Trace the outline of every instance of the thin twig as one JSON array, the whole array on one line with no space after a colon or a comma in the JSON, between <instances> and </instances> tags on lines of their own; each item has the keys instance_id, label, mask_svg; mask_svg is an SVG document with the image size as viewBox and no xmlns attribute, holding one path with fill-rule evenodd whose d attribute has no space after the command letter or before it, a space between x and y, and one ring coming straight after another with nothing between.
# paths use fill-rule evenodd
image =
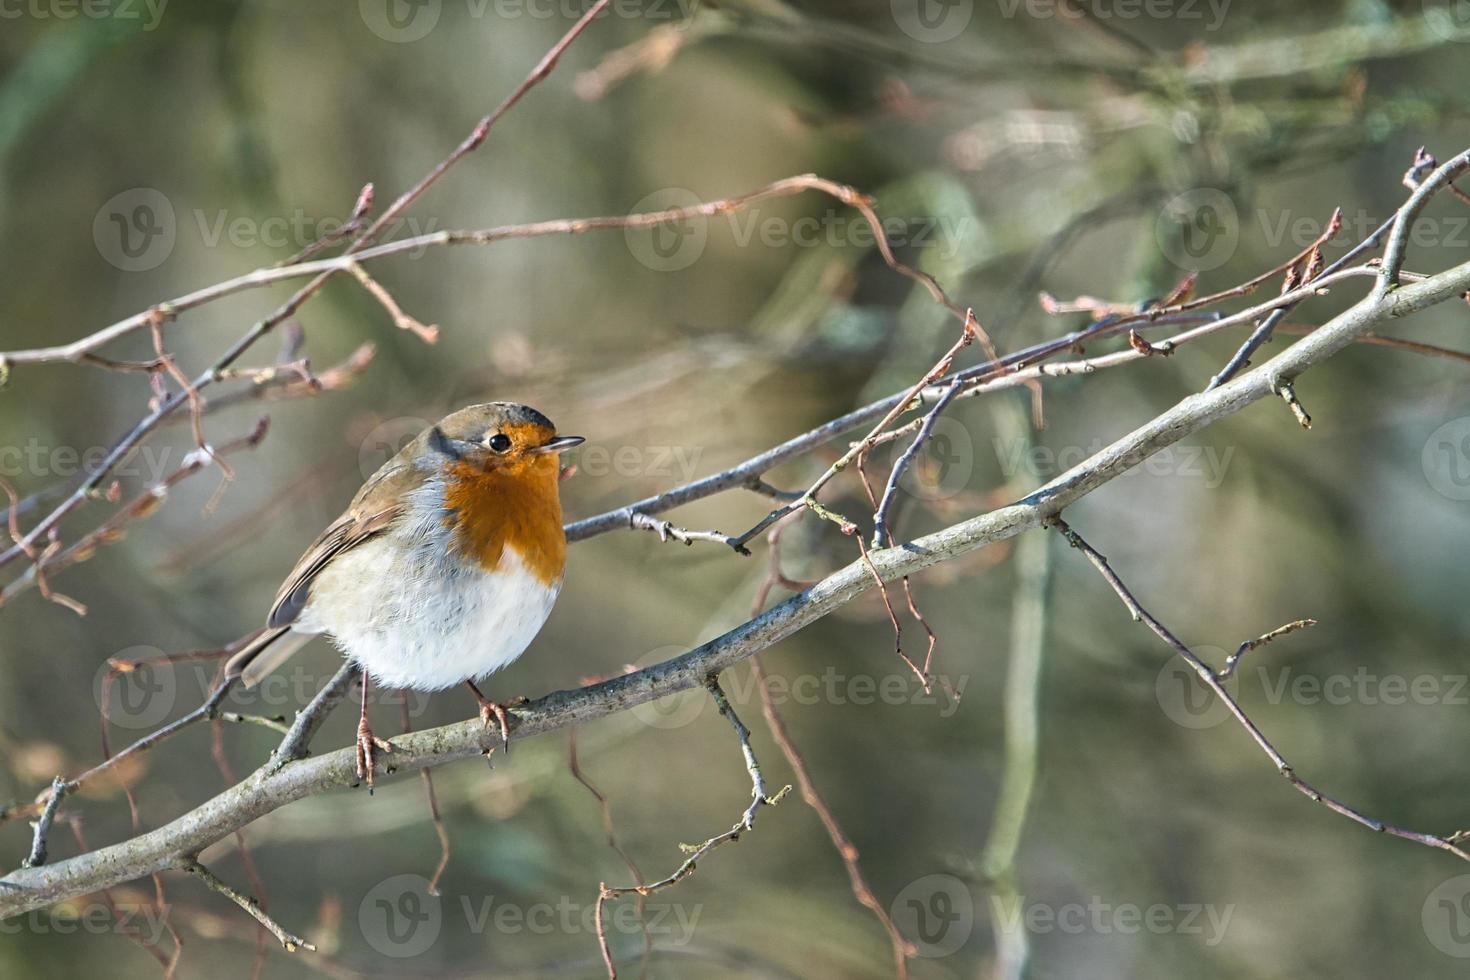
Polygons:
<instances>
[{"instance_id":1,"label":"thin twig","mask_svg":"<svg viewBox=\"0 0 1470 980\"><path fill-rule=\"evenodd\" d=\"M348 220L339 227L321 235L313 242L291 257L277 264L277 267L294 265L305 261L325 250L353 236L360 230L363 220L372 209L375 199L375 185L369 181L360 191Z\"/></svg>"},{"instance_id":2,"label":"thin twig","mask_svg":"<svg viewBox=\"0 0 1470 980\"><path fill-rule=\"evenodd\" d=\"M572 775L597 801L603 830L607 845L619 856L633 877L637 888L646 887L646 880L638 865L620 844L616 835L610 800L581 769L577 748L577 729L573 727L568 730L568 767ZM639 975L644 977L653 949L652 936L645 917L646 896L638 891L635 895L635 914L643 937L644 949ZM616 978L616 970L602 925L602 901L600 888L596 918L604 964L612 977Z\"/></svg>"},{"instance_id":3,"label":"thin twig","mask_svg":"<svg viewBox=\"0 0 1470 980\"><path fill-rule=\"evenodd\" d=\"M1287 276L1283 292L1298 285L1309 285L1344 266L1355 256L1365 250L1382 231L1376 232L1326 269L1320 268L1322 250L1341 228L1341 208L1336 208L1321 236L1291 260L1259 278L1258 283L1283 273ZM1251 355L1269 339L1277 323L1289 313L1291 307L1283 306L1271 312L1239 348L1223 368L1211 380L1206 390L1225 383L1247 364ZM1306 268L1306 274L1298 275L1298 268Z\"/></svg>"},{"instance_id":4,"label":"thin twig","mask_svg":"<svg viewBox=\"0 0 1470 980\"><path fill-rule=\"evenodd\" d=\"M92 558L100 546L120 540L126 532L128 525L152 515L165 500L172 488L202 470L210 460L210 456L196 451L189 454L178 468L122 505L102 523L64 549L53 548L58 542L53 537L49 555L44 552L20 575L0 589L0 606L33 586L54 601L58 601L55 592L49 588L46 577L49 572L59 571ZM259 446L268 432L268 418L262 417L252 431L215 449L216 456L226 456Z\"/></svg>"},{"instance_id":5,"label":"thin twig","mask_svg":"<svg viewBox=\"0 0 1470 980\"><path fill-rule=\"evenodd\" d=\"M957 380L950 383L941 397L922 418L916 437L895 462L889 474L881 501L875 512L873 538L873 547L885 547L893 541L890 526L891 514L901 480L906 470L930 436L940 415L959 393L963 383Z\"/></svg>"},{"instance_id":6,"label":"thin twig","mask_svg":"<svg viewBox=\"0 0 1470 980\"><path fill-rule=\"evenodd\" d=\"M439 884L451 858L451 841L439 807L431 770L426 768L419 771L431 819L440 847L440 858L426 886L427 893L432 896L440 895ZM402 732L406 734L413 732L412 720L407 698L403 697L400 701Z\"/></svg>"},{"instance_id":7,"label":"thin twig","mask_svg":"<svg viewBox=\"0 0 1470 980\"><path fill-rule=\"evenodd\" d=\"M403 311L389 291L368 274L360 263L353 262L348 265L348 270L358 281L384 308L388 312L396 327L413 333L427 343L436 343L439 337L439 327L435 325L427 325Z\"/></svg>"},{"instance_id":8,"label":"thin twig","mask_svg":"<svg viewBox=\"0 0 1470 980\"><path fill-rule=\"evenodd\" d=\"M1290 622L1255 639L1244 642L1229 656L1221 669L1216 672L1216 677L1222 681L1230 679L1233 675L1241 658L1247 653L1295 631L1317 625L1319 621L1310 618Z\"/></svg>"},{"instance_id":9,"label":"thin twig","mask_svg":"<svg viewBox=\"0 0 1470 980\"><path fill-rule=\"evenodd\" d=\"M218 708L233 686L235 678L225 678L216 685L202 704L188 713L133 742L117 753L109 755L102 762L83 773L71 781L71 789L114 767L125 759L148 750L193 725L216 717Z\"/></svg>"},{"instance_id":10,"label":"thin twig","mask_svg":"<svg viewBox=\"0 0 1470 980\"><path fill-rule=\"evenodd\" d=\"M58 775L53 781L48 799L43 810L33 826L33 839L30 851L22 866L28 868L39 867L45 864L47 859L47 837L58 812L61 801L68 790L68 784Z\"/></svg>"},{"instance_id":11,"label":"thin twig","mask_svg":"<svg viewBox=\"0 0 1470 980\"><path fill-rule=\"evenodd\" d=\"M922 378L903 395L897 398L864 438L854 443L811 484L797 501L774 510L752 527L734 539L743 546L787 514L806 509L844 528L844 533L852 533L846 529L851 523L817 505L817 497L826 484L872 447L872 440L880 434L918 398L928 387L947 374L956 355L965 347L984 334L971 309L963 313L964 322L960 337L925 374Z\"/></svg>"},{"instance_id":12,"label":"thin twig","mask_svg":"<svg viewBox=\"0 0 1470 980\"><path fill-rule=\"evenodd\" d=\"M1385 246L1379 281L1374 294L1380 295L1398 285L1409 243L1410 232L1420 212L1439 191L1470 167L1470 150L1465 150L1438 167L1420 183L1394 217L1393 226Z\"/></svg>"},{"instance_id":13,"label":"thin twig","mask_svg":"<svg viewBox=\"0 0 1470 980\"><path fill-rule=\"evenodd\" d=\"M479 121L469 135L447 157L393 203L348 251L355 252L375 239L380 231L409 207L450 169L483 144L494 125L536 85L550 75L564 52L607 7L611 0L596 0L545 54L525 77L497 107Z\"/></svg>"},{"instance_id":14,"label":"thin twig","mask_svg":"<svg viewBox=\"0 0 1470 980\"><path fill-rule=\"evenodd\" d=\"M233 472L216 453L208 441L203 426L202 399L196 387L178 365L173 356L167 351L162 331L162 324L174 315L156 311L148 322L157 359L165 371L181 389L189 406L189 413L197 450L206 454L219 465L226 481L233 479Z\"/></svg>"},{"instance_id":15,"label":"thin twig","mask_svg":"<svg viewBox=\"0 0 1470 980\"><path fill-rule=\"evenodd\" d=\"M359 671L350 663L344 663L332 677L316 694L306 707L297 714L281 743L272 753L272 765L278 769L288 763L305 757L312 738L330 713L345 697Z\"/></svg>"},{"instance_id":16,"label":"thin twig","mask_svg":"<svg viewBox=\"0 0 1470 980\"><path fill-rule=\"evenodd\" d=\"M58 776L49 789L34 802L0 811L0 824L15 817L33 814L58 804L60 799L74 792L87 782L114 768L125 759L148 750L195 724L216 717L218 706L229 691L232 682L219 684L203 704L189 713L135 741L116 754L109 750L106 729L106 707L110 682L119 674L119 668L115 665L103 678L101 694L103 725L103 761L70 779ZM206 659L220 656L230 652L225 650L205 653L171 656L175 662L187 659ZM257 721L254 716L239 716L239 720Z\"/></svg>"},{"instance_id":17,"label":"thin twig","mask_svg":"<svg viewBox=\"0 0 1470 980\"><path fill-rule=\"evenodd\" d=\"M669 876L653 883L614 887L602 883L597 902L596 917L598 940L611 980L616 980L616 972L602 920L602 910L606 902L630 894L644 896L675 885L694 872L700 860L719 846L738 840L743 833L752 829L757 811L763 806L775 806L792 787L787 786L773 795L768 794L765 779L750 743L750 732L739 718L719 684L717 674L711 673L704 679L704 686L715 701L721 715L727 719L735 731L752 785L751 802L729 830L714 836L697 845L680 845L689 856Z\"/></svg>"},{"instance_id":18,"label":"thin twig","mask_svg":"<svg viewBox=\"0 0 1470 980\"><path fill-rule=\"evenodd\" d=\"M727 545L743 556L748 556L752 553L735 539L718 531L700 531L679 527L666 520L638 512L633 512L629 518L630 526L635 529L643 529L652 531L658 535L661 541L675 540L691 546L697 541L707 541Z\"/></svg>"},{"instance_id":19,"label":"thin twig","mask_svg":"<svg viewBox=\"0 0 1470 980\"><path fill-rule=\"evenodd\" d=\"M1418 212L1439 187L1448 186L1458 194L1452 183L1453 178L1470 165L1470 150L1433 172L1429 180L1416 186L1409 200L1386 221L1340 258L1314 274L1304 277L1303 285L1314 285L1342 268L1361 254L1376 246L1391 231L1376 289L1380 292L1397 283L1406 250L1408 233ZM1289 314L1292 306L1283 306L1268 315L1209 384L1207 391L1228 381L1247 364L1251 355L1268 340L1279 322ZM1315 254L1338 231L1334 223L1328 234L1318 240L1307 254ZM1416 164L1432 164L1433 158L1424 159L1425 153L1422 147L1416 157ZM1333 214L1335 219L1340 218L1340 209Z\"/></svg>"},{"instance_id":20,"label":"thin twig","mask_svg":"<svg viewBox=\"0 0 1470 980\"><path fill-rule=\"evenodd\" d=\"M917 950L900 932L885 907L878 899L862 873L859 852L840 825L831 809L816 788L804 758L793 741L783 719L777 710L769 688L767 675L760 656L751 658L752 671L757 682L763 714L773 739L791 767L800 793L804 801L818 816L847 873L851 890L858 903L871 912L883 928L892 949L895 975L899 980L908 980L908 958L917 955Z\"/></svg>"},{"instance_id":21,"label":"thin twig","mask_svg":"<svg viewBox=\"0 0 1470 980\"><path fill-rule=\"evenodd\" d=\"M219 712L215 719L222 722L237 724L247 724L266 728L279 734L284 735L288 733L289 729L285 719L279 716L270 717L232 712Z\"/></svg>"},{"instance_id":22,"label":"thin twig","mask_svg":"<svg viewBox=\"0 0 1470 980\"><path fill-rule=\"evenodd\" d=\"M315 951L314 945L284 928L264 911L257 901L237 891L193 858L187 856L176 865L177 869L195 875L212 890L228 898L274 935L288 952L294 952L300 949Z\"/></svg>"},{"instance_id":23,"label":"thin twig","mask_svg":"<svg viewBox=\"0 0 1470 980\"><path fill-rule=\"evenodd\" d=\"M1266 737L1235 700L1220 677L1199 657L1141 605L1103 556L1057 516L1050 522L1074 548L1080 550L1108 583L1136 621L1143 623L1178 654L1195 672L1201 680L1224 705L1276 768L1296 789L1315 802L1371 830L1449 852L1464 861L1470 862L1470 855L1447 838L1394 826L1367 815L1323 793L1297 775L1290 764Z\"/></svg>"},{"instance_id":24,"label":"thin twig","mask_svg":"<svg viewBox=\"0 0 1470 980\"><path fill-rule=\"evenodd\" d=\"M1278 394L1287 405L1302 428L1310 430L1312 426L1312 421L1298 397L1292 384L1283 383L1278 386Z\"/></svg>"}]
</instances>

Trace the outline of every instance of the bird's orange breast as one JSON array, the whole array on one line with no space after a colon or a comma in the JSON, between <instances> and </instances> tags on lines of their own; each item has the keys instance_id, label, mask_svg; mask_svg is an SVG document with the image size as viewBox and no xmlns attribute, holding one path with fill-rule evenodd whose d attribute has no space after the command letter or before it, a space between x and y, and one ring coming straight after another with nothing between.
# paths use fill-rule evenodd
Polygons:
<instances>
[{"instance_id":1,"label":"bird's orange breast","mask_svg":"<svg viewBox=\"0 0 1470 980\"><path fill-rule=\"evenodd\" d=\"M547 586L561 579L565 563L566 549L558 487L559 463L554 455L538 455L506 466L483 468L462 462L453 463L446 470L445 503L456 549L489 572L499 568L507 546L514 550L530 573Z\"/></svg>"}]
</instances>

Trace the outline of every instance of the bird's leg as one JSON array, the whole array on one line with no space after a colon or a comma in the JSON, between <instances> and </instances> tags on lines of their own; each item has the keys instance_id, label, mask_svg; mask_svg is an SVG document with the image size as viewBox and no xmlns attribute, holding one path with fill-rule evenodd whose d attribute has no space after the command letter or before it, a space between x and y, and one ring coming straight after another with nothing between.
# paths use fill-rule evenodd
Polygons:
<instances>
[{"instance_id":1,"label":"bird's leg","mask_svg":"<svg viewBox=\"0 0 1470 980\"><path fill-rule=\"evenodd\" d=\"M356 742L356 767L358 778L366 780L370 795L374 788L375 751L392 752L392 745L386 740L378 737L372 732L368 718L369 676L364 668L361 677L361 710Z\"/></svg>"},{"instance_id":2,"label":"bird's leg","mask_svg":"<svg viewBox=\"0 0 1470 980\"><path fill-rule=\"evenodd\" d=\"M503 750L508 753L509 745L509 728L507 707L487 699L472 681L465 681L479 703L479 713L482 723L488 728L493 721L498 726L501 734ZM527 698L519 697L510 702L511 706L526 703Z\"/></svg>"}]
</instances>

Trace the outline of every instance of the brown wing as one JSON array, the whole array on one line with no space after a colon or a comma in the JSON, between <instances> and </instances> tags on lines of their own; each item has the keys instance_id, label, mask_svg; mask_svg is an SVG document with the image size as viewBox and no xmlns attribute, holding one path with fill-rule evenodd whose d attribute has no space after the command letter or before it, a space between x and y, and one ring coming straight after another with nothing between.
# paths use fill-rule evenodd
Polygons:
<instances>
[{"instance_id":1,"label":"brown wing","mask_svg":"<svg viewBox=\"0 0 1470 980\"><path fill-rule=\"evenodd\" d=\"M405 512L405 495L423 482L423 474L410 465L395 460L386 465L361 489L345 513L331 525L316 539L297 563L277 594L268 618L268 628L279 628L290 624L298 618L308 599L313 581L334 558L385 531Z\"/></svg>"}]
</instances>

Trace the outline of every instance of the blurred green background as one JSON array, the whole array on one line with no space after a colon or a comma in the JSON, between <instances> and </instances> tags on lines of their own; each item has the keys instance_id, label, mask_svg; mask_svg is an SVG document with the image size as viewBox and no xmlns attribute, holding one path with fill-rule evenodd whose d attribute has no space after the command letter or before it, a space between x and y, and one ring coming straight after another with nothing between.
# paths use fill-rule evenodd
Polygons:
<instances>
[{"instance_id":1,"label":"blurred green background","mask_svg":"<svg viewBox=\"0 0 1470 980\"><path fill-rule=\"evenodd\" d=\"M740 193L809 170L873 194L906 259L934 274L1007 351L1082 326L1086 316L1045 316L1036 293L1133 303L1164 294L1191 268L1212 291L1270 268L1313 240L1336 205L1346 218L1329 260L1391 213L1417 146L1445 158L1470 144L1470 11L1463 2L1087 3L1080 16L1039 0L830 2L620 2L469 158L414 207L394 235L633 211ZM936 667L964 696L926 698L895 656L881 605L869 595L769 652L781 712L877 895L918 949L913 977L1014 976L1023 934L1031 977L1461 977L1470 948L1470 870L1448 855L1370 833L1294 793L1219 706L1203 703L1080 556L1037 531L917 578L918 603L939 637ZM217 471L185 481L153 518L52 584L90 607L84 619L31 591L0 609L0 801L20 800L100 758L97 685L106 659L220 646L258 625L281 576L365 477L422 424L473 400L522 399L589 441L563 494L569 518L584 517L719 469L916 379L956 337L956 323L878 259L851 209L808 193L704 224L432 250L372 266L408 313L443 329L435 346L399 330L355 282L335 281L296 318L318 372L376 345L356 384L312 398L245 401L208 416L210 438L225 442L269 413L272 428L213 508ZM60 0L0 4L0 350L64 343L171 296L287 259L348 213L362 184L375 182L380 209L445 155L571 24L581 0L70 5ZM1470 534L1470 395L1462 363L1360 344L1298 383L1315 428L1303 432L1279 403L1256 405L1086 499L1067 515L1168 625L1216 663L1242 641L1304 616L1322 624L1249 655L1238 682L1244 705L1305 778L1376 817L1435 834L1470 827L1464 544ZM270 952L266 976L602 976L590 915L600 882L631 883L558 734L435 773L454 853L437 900L419 894L439 855L417 778L308 800L245 831L274 915L320 944L321 955ZM651 977L882 977L894 972L885 932L859 903L815 813L794 793L677 887L650 897ZM493 697L535 696L668 657L745 619L766 562L627 530L575 545L560 606L526 657L489 682ZM1047 383L1042 432L1020 390L957 403L901 507L900 535L914 536L1018 495L1204 385L1244 337L1239 329L1125 368ZM691 694L580 731L580 765L610 799L619 843L651 879L683 860L677 845L725 830L749 798L735 740L713 707ZM26 494L68 483L79 457L125 433L153 395L143 376L51 363L15 367L0 400L0 474ZM0 926L0 975L157 977L160 965L98 918L96 897ZM193 881L166 876L167 903L186 944L179 976L250 976L255 935L244 915ZM202 727L130 766L142 825L155 828L223 787ZM171 349L195 372L289 293L278 285L205 306L166 329ZM209 666L147 674L113 705L115 746L199 703ZM340 662L321 641L233 710L289 716ZM1467 208L1446 197L1429 209L1409 267L1432 272L1468 257ZM787 573L814 579L854 558L853 542L808 520L784 538ZM724 679L774 786L792 782L744 665ZM129 806L114 781L68 804L92 846L130 835ZM1024 722L1031 670L1039 709L1034 795L1022 826L1000 789L1030 771L1006 721ZM766 512L762 498L731 493L672 514L681 525L740 531ZM187 425L171 425L127 466L125 496L178 465L192 445ZM1467 309L1451 303L1397 326L1398 335L1464 349ZM273 733L231 725L221 743L237 774L265 759ZM467 694L409 698L416 728L471 716ZM620 910L610 936L623 976L638 975L643 938ZM1347 283L1291 317L1315 325L1362 294ZM0 868L20 863L29 831L17 820L0 826ZM249 874L229 841L204 858L243 889ZM352 718L340 709L316 740L318 750L348 744ZM797 488L841 447L771 474ZM108 510L98 502L64 526L71 541ZM865 509L850 478L831 497L850 515ZM130 909L153 897L143 881L113 892ZM282 344L270 337L241 362L269 366ZM374 708L380 733L396 730L397 706ZM137 335L106 353L151 357ZM69 830L57 829L54 855L76 853Z\"/></svg>"}]
</instances>

